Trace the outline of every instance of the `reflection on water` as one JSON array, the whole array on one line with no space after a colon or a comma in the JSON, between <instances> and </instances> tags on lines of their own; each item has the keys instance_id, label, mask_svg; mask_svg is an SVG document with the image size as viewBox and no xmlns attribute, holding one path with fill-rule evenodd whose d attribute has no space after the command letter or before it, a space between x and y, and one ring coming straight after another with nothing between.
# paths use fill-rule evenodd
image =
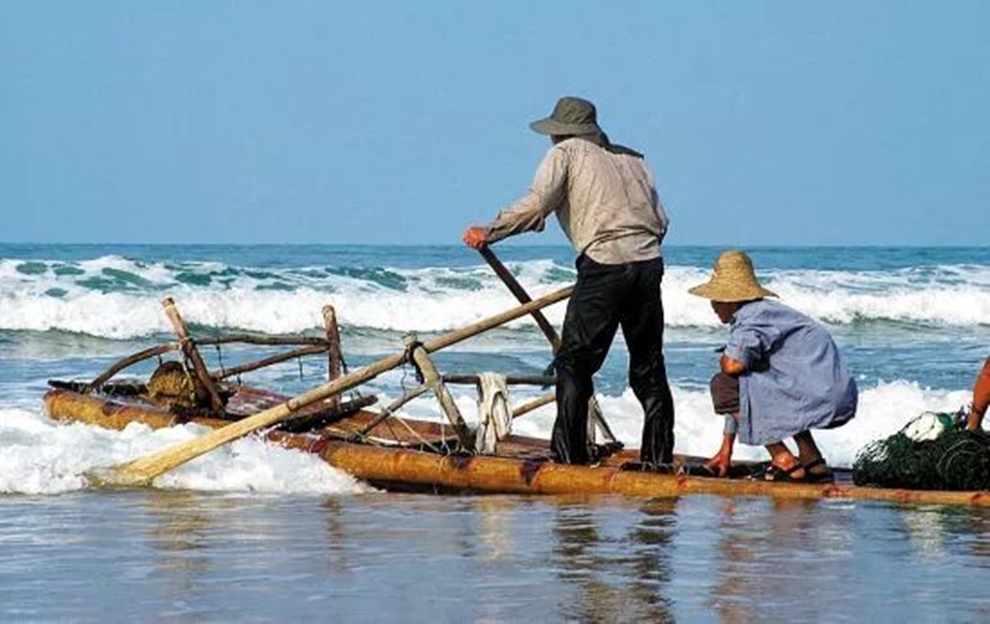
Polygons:
<instances>
[{"instance_id":1,"label":"reflection on water","mask_svg":"<svg viewBox=\"0 0 990 624\"><path fill-rule=\"evenodd\" d=\"M209 572L212 558L206 547L207 535L213 525L211 517L200 503L202 495L194 492L152 490L145 502L145 512L158 522L150 527L148 539L160 556L156 560L156 575L168 584L167 592L172 595L182 595L192 590L192 580Z\"/></svg>"},{"instance_id":2,"label":"reflection on water","mask_svg":"<svg viewBox=\"0 0 990 624\"><path fill-rule=\"evenodd\" d=\"M945 555L945 539L946 535L944 523L944 514L937 508L924 508L906 510L901 517L904 528L912 546L921 558L937 559Z\"/></svg>"},{"instance_id":3,"label":"reflection on water","mask_svg":"<svg viewBox=\"0 0 990 624\"><path fill-rule=\"evenodd\" d=\"M482 560L490 562L501 561L512 555L514 548L512 529L513 512L517 506L515 501L502 497L481 497L474 503L473 508L479 514L479 541L484 547L481 552Z\"/></svg>"},{"instance_id":4,"label":"reflection on water","mask_svg":"<svg viewBox=\"0 0 990 624\"><path fill-rule=\"evenodd\" d=\"M373 494L337 497L228 495L152 490L88 492L62 497L0 496L0 585L6 590L0 620L148 620L273 621L310 619L356 621L584 621L588 622L900 620L973 621L990 619L986 590L990 585L990 510L826 501L792 501L696 496L665 500L602 498L444 497Z\"/></svg>"},{"instance_id":5,"label":"reflection on water","mask_svg":"<svg viewBox=\"0 0 990 624\"><path fill-rule=\"evenodd\" d=\"M573 597L558 605L559 615L580 621L602 622L619 620L660 622L672 619L668 600L663 597L664 584L669 580L672 537L675 532L674 500L647 501L640 509L633 523L602 515L602 509L589 505L587 501L561 504L555 511L553 524L554 550L550 563L561 580L574 587ZM619 508L618 512L620 516L627 515L629 509Z\"/></svg>"},{"instance_id":6,"label":"reflection on water","mask_svg":"<svg viewBox=\"0 0 990 624\"><path fill-rule=\"evenodd\" d=\"M850 508L837 507L825 508L817 501L792 500L722 501L718 530L716 582L708 603L725 622L749 622L754 609L773 604L781 614L803 614L814 619L831 599L841 599L844 590L842 580L847 575L851 554Z\"/></svg>"},{"instance_id":7,"label":"reflection on water","mask_svg":"<svg viewBox=\"0 0 990 624\"><path fill-rule=\"evenodd\" d=\"M321 506L324 512L325 524L325 547L327 572L331 574L345 572L349 567L347 552L346 528L340 517L343 511L343 506L337 498L328 498L321 502Z\"/></svg>"},{"instance_id":8,"label":"reflection on water","mask_svg":"<svg viewBox=\"0 0 990 624\"><path fill-rule=\"evenodd\" d=\"M982 568L990 568L990 509L967 509L933 506L918 506L903 508L898 517L917 556L935 561L943 561L952 557L961 549L964 554L970 554L975 557L974 564Z\"/></svg>"}]
</instances>

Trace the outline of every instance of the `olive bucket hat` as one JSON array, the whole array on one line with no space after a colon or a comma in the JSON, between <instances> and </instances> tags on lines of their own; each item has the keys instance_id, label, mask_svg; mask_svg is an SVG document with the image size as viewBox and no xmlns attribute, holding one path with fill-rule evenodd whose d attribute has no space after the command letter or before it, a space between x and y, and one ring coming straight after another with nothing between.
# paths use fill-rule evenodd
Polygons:
<instances>
[{"instance_id":1,"label":"olive bucket hat","mask_svg":"<svg viewBox=\"0 0 990 624\"><path fill-rule=\"evenodd\" d=\"M546 135L580 135L603 132L597 122L597 115L595 105L587 100L578 97L566 96L558 100L550 116L530 123L530 128L535 132Z\"/></svg>"},{"instance_id":2,"label":"olive bucket hat","mask_svg":"<svg viewBox=\"0 0 990 624\"><path fill-rule=\"evenodd\" d=\"M776 294L760 285L756 277L752 262L748 255L741 251L731 250L720 254L716 260L710 280L706 283L695 286L688 290L691 294L718 302L740 302L754 300L769 296L776 297Z\"/></svg>"}]
</instances>

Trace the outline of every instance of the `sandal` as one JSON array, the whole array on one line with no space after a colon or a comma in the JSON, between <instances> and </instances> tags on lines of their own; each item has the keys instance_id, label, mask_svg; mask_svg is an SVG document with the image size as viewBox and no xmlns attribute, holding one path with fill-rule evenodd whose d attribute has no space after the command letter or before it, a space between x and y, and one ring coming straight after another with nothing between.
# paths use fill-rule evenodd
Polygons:
<instances>
[{"instance_id":1,"label":"sandal","mask_svg":"<svg viewBox=\"0 0 990 624\"><path fill-rule=\"evenodd\" d=\"M772 462L768 461L748 465L749 473L744 475L746 479L755 480L762 480L764 476L768 471L772 465Z\"/></svg>"},{"instance_id":2,"label":"sandal","mask_svg":"<svg viewBox=\"0 0 990 624\"><path fill-rule=\"evenodd\" d=\"M765 468L761 473L753 475L752 479L770 482L820 484L834 483L834 475L827 467L823 459L819 458L806 464L798 463L786 470L771 463L767 464ZM819 466L826 466L826 473L812 473L811 469ZM804 470L804 475L800 477L795 477L794 473L802 469Z\"/></svg>"},{"instance_id":3,"label":"sandal","mask_svg":"<svg viewBox=\"0 0 990 624\"><path fill-rule=\"evenodd\" d=\"M833 472L828 467L823 458L818 458L802 466L805 468L805 476L801 481L808 483L834 483L835 479ZM825 467L823 472L812 472L812 469L819 466Z\"/></svg>"},{"instance_id":4,"label":"sandal","mask_svg":"<svg viewBox=\"0 0 990 624\"><path fill-rule=\"evenodd\" d=\"M776 465L770 464L764 472L757 479L769 482L790 483L801 483L806 482L807 474L807 470L804 477L796 478L792 474L805 467L800 463L796 463L795 465L787 469L783 469Z\"/></svg>"},{"instance_id":5,"label":"sandal","mask_svg":"<svg viewBox=\"0 0 990 624\"><path fill-rule=\"evenodd\" d=\"M690 476L713 478L722 478L718 473L718 471L703 464L683 464L680 469L679 474ZM727 473L725 478L729 478Z\"/></svg>"},{"instance_id":6,"label":"sandal","mask_svg":"<svg viewBox=\"0 0 990 624\"><path fill-rule=\"evenodd\" d=\"M633 460L622 463L619 468L623 471L643 472L663 474L679 474L679 466L673 463L669 464L646 462Z\"/></svg>"}]
</instances>

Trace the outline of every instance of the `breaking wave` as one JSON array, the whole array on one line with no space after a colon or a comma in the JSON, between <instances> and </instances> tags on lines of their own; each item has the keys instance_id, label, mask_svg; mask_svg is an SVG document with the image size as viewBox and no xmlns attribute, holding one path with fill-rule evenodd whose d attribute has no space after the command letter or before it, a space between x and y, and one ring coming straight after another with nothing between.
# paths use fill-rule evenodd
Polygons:
<instances>
[{"instance_id":1,"label":"breaking wave","mask_svg":"<svg viewBox=\"0 0 990 624\"><path fill-rule=\"evenodd\" d=\"M0 259L0 330L29 331L64 331L114 339L127 339L170 330L160 308L163 297L174 296L188 322L201 326L272 333L297 333L322 327L322 306L332 304L342 325L397 331L440 331L460 327L516 305L515 301L486 265L422 267L355 266L251 267L212 261L141 261L110 254L86 260ZM831 325L890 322L962 326L990 325L990 266L959 264L879 270L843 270L777 269L760 272L761 280L787 303ZM718 322L705 301L687 294L687 288L708 279L707 267L668 265L663 286L668 327L715 327ZM573 268L548 258L506 263L534 298L573 282ZM556 304L545 312L552 322L560 324L565 306Z\"/></svg>"}]
</instances>

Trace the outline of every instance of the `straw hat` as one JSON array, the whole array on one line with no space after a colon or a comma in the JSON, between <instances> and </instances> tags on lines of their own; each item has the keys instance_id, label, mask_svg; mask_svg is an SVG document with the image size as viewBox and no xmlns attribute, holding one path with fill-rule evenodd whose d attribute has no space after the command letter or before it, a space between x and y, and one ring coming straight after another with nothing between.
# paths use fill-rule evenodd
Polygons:
<instances>
[{"instance_id":1,"label":"straw hat","mask_svg":"<svg viewBox=\"0 0 990 624\"><path fill-rule=\"evenodd\" d=\"M603 132L597 122L597 115L595 105L586 99L570 96L559 98L552 113L549 117L532 122L529 128L538 133L548 135L568 136L590 134Z\"/></svg>"},{"instance_id":2,"label":"straw hat","mask_svg":"<svg viewBox=\"0 0 990 624\"><path fill-rule=\"evenodd\" d=\"M716 260L711 278L708 282L689 289L689 293L718 302L736 302L749 301L769 296L777 297L775 293L762 287L757 280L751 260L744 252L733 250L722 252Z\"/></svg>"}]
</instances>

